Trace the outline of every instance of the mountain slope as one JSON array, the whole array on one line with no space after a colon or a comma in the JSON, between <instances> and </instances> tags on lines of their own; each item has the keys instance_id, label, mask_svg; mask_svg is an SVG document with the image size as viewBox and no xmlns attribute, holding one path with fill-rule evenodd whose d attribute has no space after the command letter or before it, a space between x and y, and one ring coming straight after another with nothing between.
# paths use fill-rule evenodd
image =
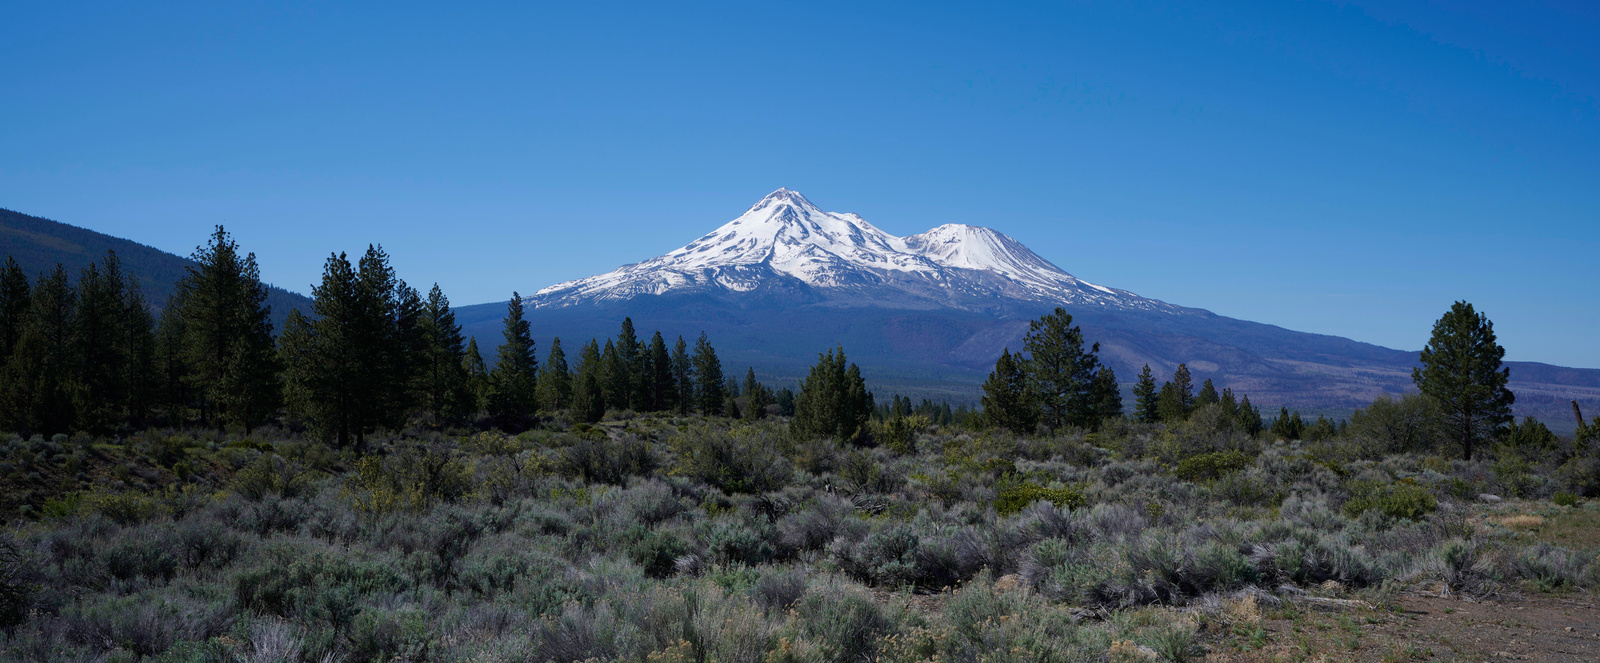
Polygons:
<instances>
[{"instance_id":1,"label":"mountain slope","mask_svg":"<svg viewBox=\"0 0 1600 663\"><path fill-rule=\"evenodd\" d=\"M14 257L32 282L40 274L62 263L73 279L88 264L101 260L109 249L116 252L125 271L137 280L146 299L154 307L161 308L175 290L176 283L186 275L186 267L194 264L191 260L131 241L66 224L5 209L0 209L0 254ZM274 329L280 329L289 311L297 308L309 311L310 300L300 294L269 286L267 303L271 306Z\"/></svg>"},{"instance_id":2,"label":"mountain slope","mask_svg":"<svg viewBox=\"0 0 1600 663\"><path fill-rule=\"evenodd\" d=\"M1080 280L999 231L954 223L906 237L891 236L857 215L824 212L797 192L780 188L734 220L674 251L606 273L549 286L525 300L542 349L557 335L570 347L587 338L614 335L623 316L631 316L637 328L690 339L706 331L730 367L752 366L773 381L796 381L818 352L842 343L877 390L976 401L979 386L1003 348L1019 349L1029 320L1060 305L1071 312L1123 383L1131 383L1145 364L1163 378L1184 362L1196 376L1250 395L1254 403L1341 414L1380 396L1408 391L1417 353L1224 317L1204 310L1178 306ZM1570 399L1600 412L1600 371L1510 362L1519 414L1533 414L1561 429L1571 429ZM499 344L504 302L460 308L459 318L488 354Z\"/></svg>"}]
</instances>

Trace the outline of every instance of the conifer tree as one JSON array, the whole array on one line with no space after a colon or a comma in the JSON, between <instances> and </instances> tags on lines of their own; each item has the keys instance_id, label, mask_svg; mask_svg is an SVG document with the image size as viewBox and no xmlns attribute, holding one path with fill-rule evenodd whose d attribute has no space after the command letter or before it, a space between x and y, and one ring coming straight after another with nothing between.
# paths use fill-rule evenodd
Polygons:
<instances>
[{"instance_id":1,"label":"conifer tree","mask_svg":"<svg viewBox=\"0 0 1600 663\"><path fill-rule=\"evenodd\" d=\"M1027 370L1032 394L1041 407L1042 421L1053 431L1069 425L1091 427L1096 419L1096 407L1093 383L1100 366L1097 357L1098 343L1087 347L1080 328L1072 325L1072 316L1059 306L1054 312L1032 321L1024 340L1024 349L1027 353Z\"/></svg>"},{"instance_id":2,"label":"conifer tree","mask_svg":"<svg viewBox=\"0 0 1600 663\"><path fill-rule=\"evenodd\" d=\"M607 339L601 355L599 378L601 382L603 397L606 407L622 410L628 408L628 397L630 388L629 373L612 339Z\"/></svg>"},{"instance_id":3,"label":"conifer tree","mask_svg":"<svg viewBox=\"0 0 1600 663\"><path fill-rule=\"evenodd\" d=\"M1492 323L1465 301L1458 301L1435 323L1430 341L1420 355L1421 366L1413 369L1413 379L1419 390L1437 403L1443 420L1443 429L1460 448L1464 459L1471 460L1475 449L1482 443L1500 438L1513 418L1510 410L1516 396L1507 388L1510 370L1502 365L1505 349L1497 343Z\"/></svg>"},{"instance_id":4,"label":"conifer tree","mask_svg":"<svg viewBox=\"0 0 1600 663\"><path fill-rule=\"evenodd\" d=\"M470 336L463 361L463 366L468 385L467 391L471 396L471 405L470 412L473 416L484 410L487 406L489 387L489 377L487 367L475 338Z\"/></svg>"},{"instance_id":5,"label":"conifer tree","mask_svg":"<svg viewBox=\"0 0 1600 663\"><path fill-rule=\"evenodd\" d=\"M1180 363L1175 371L1172 383L1181 406L1181 419L1185 419L1195 410L1195 402L1193 386L1190 372L1185 363Z\"/></svg>"},{"instance_id":6,"label":"conifer tree","mask_svg":"<svg viewBox=\"0 0 1600 663\"><path fill-rule=\"evenodd\" d=\"M341 448L365 441L365 433L376 426L380 395L381 350L375 346L383 341L373 308L377 305L367 300L357 272L345 253L331 254L325 262L322 281L312 289L314 319L291 310L279 339L279 353L285 367L285 398L290 411L304 418L312 429Z\"/></svg>"},{"instance_id":7,"label":"conifer tree","mask_svg":"<svg viewBox=\"0 0 1600 663\"><path fill-rule=\"evenodd\" d=\"M4 267L0 269L0 366L10 358L20 336L23 325L23 319L31 301L31 291L27 277L13 257L8 256Z\"/></svg>"},{"instance_id":8,"label":"conifer tree","mask_svg":"<svg viewBox=\"0 0 1600 663\"><path fill-rule=\"evenodd\" d=\"M153 392L152 399L154 407L162 410L166 426L181 427L188 419L187 411L192 399L190 383L184 351L185 332L181 313L182 307L180 302L169 300L158 321L154 341Z\"/></svg>"},{"instance_id":9,"label":"conifer tree","mask_svg":"<svg viewBox=\"0 0 1600 663\"><path fill-rule=\"evenodd\" d=\"M406 424L412 414L429 407L428 357L430 353L429 322L426 318L427 306L416 289L409 286L402 280L396 279L392 292L392 322L386 326L389 338L384 355L386 373L390 380L383 423L392 430L398 430Z\"/></svg>"},{"instance_id":10,"label":"conifer tree","mask_svg":"<svg viewBox=\"0 0 1600 663\"><path fill-rule=\"evenodd\" d=\"M988 426L1006 429L1018 434L1031 434L1038 420L1039 412L1029 395L1027 377L1022 364L1008 349L1004 349L988 379L983 386L984 394L982 398L984 424Z\"/></svg>"},{"instance_id":11,"label":"conifer tree","mask_svg":"<svg viewBox=\"0 0 1600 663\"><path fill-rule=\"evenodd\" d=\"M572 405L572 378L562 345L559 337L554 337L546 362L540 370L540 400L545 406L554 411L565 410Z\"/></svg>"},{"instance_id":12,"label":"conifer tree","mask_svg":"<svg viewBox=\"0 0 1600 663\"><path fill-rule=\"evenodd\" d=\"M743 413L744 419L752 421L758 420L766 416L766 407L772 403L772 395L769 389L757 381L752 366L747 371L743 390L746 397L746 403Z\"/></svg>"},{"instance_id":13,"label":"conifer tree","mask_svg":"<svg viewBox=\"0 0 1600 663\"><path fill-rule=\"evenodd\" d=\"M1230 388L1223 388L1219 401L1222 411L1230 417L1235 417L1238 413L1238 402Z\"/></svg>"},{"instance_id":14,"label":"conifer tree","mask_svg":"<svg viewBox=\"0 0 1600 663\"><path fill-rule=\"evenodd\" d=\"M106 432L128 418L125 409L129 395L127 380L131 366L125 337L126 295L124 277L114 252L109 252L102 263L91 263L80 272L77 287L77 306L73 321L72 342L67 354L74 387L73 392L77 427L94 432Z\"/></svg>"},{"instance_id":15,"label":"conifer tree","mask_svg":"<svg viewBox=\"0 0 1600 663\"><path fill-rule=\"evenodd\" d=\"M681 334L676 340L670 359L672 379L676 392L676 409L679 415L686 415L697 406L698 400L695 390L694 375L694 367L687 350L687 345Z\"/></svg>"},{"instance_id":16,"label":"conifer tree","mask_svg":"<svg viewBox=\"0 0 1600 663\"><path fill-rule=\"evenodd\" d=\"M792 388L784 387L776 392L774 400L782 416L792 417L795 413L795 405L796 395Z\"/></svg>"},{"instance_id":17,"label":"conifer tree","mask_svg":"<svg viewBox=\"0 0 1600 663\"><path fill-rule=\"evenodd\" d=\"M1212 381L1209 378L1204 381L1200 390L1195 399L1194 408L1197 409L1204 406L1216 404L1220 402L1220 397Z\"/></svg>"},{"instance_id":18,"label":"conifer tree","mask_svg":"<svg viewBox=\"0 0 1600 663\"><path fill-rule=\"evenodd\" d=\"M665 411L675 408L678 399L677 390L677 382L674 378L672 360L661 333L657 331L652 336L646 357L648 368L648 383L651 387L649 410L654 411Z\"/></svg>"},{"instance_id":19,"label":"conifer tree","mask_svg":"<svg viewBox=\"0 0 1600 663\"><path fill-rule=\"evenodd\" d=\"M1149 365L1145 364L1134 389L1136 416L1139 421L1145 423L1154 423L1161 420L1159 405L1158 389Z\"/></svg>"},{"instance_id":20,"label":"conifer tree","mask_svg":"<svg viewBox=\"0 0 1600 663\"><path fill-rule=\"evenodd\" d=\"M647 349L637 336L631 317L625 317L617 339L618 360L624 372L618 386L623 388L622 397L624 410L630 408L636 411L645 412L655 409L651 398L653 391L653 386L650 381L651 376L647 364L648 356Z\"/></svg>"},{"instance_id":21,"label":"conifer tree","mask_svg":"<svg viewBox=\"0 0 1600 663\"><path fill-rule=\"evenodd\" d=\"M422 361L424 408L431 422L437 426L462 420L475 410L465 366L466 353L462 331L448 300L436 282L429 292L421 317Z\"/></svg>"},{"instance_id":22,"label":"conifer tree","mask_svg":"<svg viewBox=\"0 0 1600 663\"><path fill-rule=\"evenodd\" d=\"M190 259L195 263L177 286L185 325L185 353L203 421L219 428L233 423L250 429L266 422L280 407L282 393L267 296L253 252L241 255L237 244L222 226L217 226L208 244L198 247Z\"/></svg>"},{"instance_id":23,"label":"conifer tree","mask_svg":"<svg viewBox=\"0 0 1600 663\"><path fill-rule=\"evenodd\" d=\"M496 364L490 374L488 405L489 414L507 426L521 426L537 407L537 364L530 325L524 318L524 306L520 293L514 292L508 304L503 333L505 341L498 349Z\"/></svg>"},{"instance_id":24,"label":"conifer tree","mask_svg":"<svg viewBox=\"0 0 1600 663\"><path fill-rule=\"evenodd\" d=\"M722 416L724 401L726 394L723 374L720 361L708 340L706 334L702 332L696 343L692 360L694 383L694 389L701 412L708 416Z\"/></svg>"},{"instance_id":25,"label":"conifer tree","mask_svg":"<svg viewBox=\"0 0 1600 663\"><path fill-rule=\"evenodd\" d=\"M1158 397L1157 409L1162 422L1173 423L1184 420L1186 416L1182 398L1176 385L1169 381L1162 384Z\"/></svg>"},{"instance_id":26,"label":"conifer tree","mask_svg":"<svg viewBox=\"0 0 1600 663\"><path fill-rule=\"evenodd\" d=\"M1095 417L1092 425L1096 430L1102 422L1119 417L1123 415L1123 405L1121 392L1114 371L1108 366L1104 366L1096 373L1092 388L1092 395L1095 406Z\"/></svg>"},{"instance_id":27,"label":"conifer tree","mask_svg":"<svg viewBox=\"0 0 1600 663\"><path fill-rule=\"evenodd\" d=\"M76 420L73 393L77 386L73 383L71 349L76 311L76 293L69 283L65 268L58 264L54 271L40 277L33 287L27 313L23 316L21 333L0 381L0 410L4 415L1 425L8 430L46 434L71 432Z\"/></svg>"},{"instance_id":28,"label":"conifer tree","mask_svg":"<svg viewBox=\"0 0 1600 663\"><path fill-rule=\"evenodd\" d=\"M603 417L606 408L600 378L602 359L598 343L592 338L580 351L576 372L573 383L573 393L572 416L574 420L587 423L597 422Z\"/></svg>"},{"instance_id":29,"label":"conifer tree","mask_svg":"<svg viewBox=\"0 0 1600 663\"><path fill-rule=\"evenodd\" d=\"M1273 436L1280 439L1292 441L1303 439L1306 430L1306 426L1299 412L1290 413L1285 406L1280 408L1280 414L1273 424L1270 431Z\"/></svg>"},{"instance_id":30,"label":"conifer tree","mask_svg":"<svg viewBox=\"0 0 1600 663\"><path fill-rule=\"evenodd\" d=\"M1249 398L1245 396L1240 403L1236 417L1239 427L1252 437L1260 433L1264 429L1264 424L1259 409L1251 405Z\"/></svg>"},{"instance_id":31,"label":"conifer tree","mask_svg":"<svg viewBox=\"0 0 1600 663\"><path fill-rule=\"evenodd\" d=\"M872 393L866 389L858 366L847 361L843 347L819 355L819 360L801 383L800 390L795 399L795 414L790 430L801 439L829 437L842 442L855 442L865 436L874 407Z\"/></svg>"},{"instance_id":32,"label":"conifer tree","mask_svg":"<svg viewBox=\"0 0 1600 663\"><path fill-rule=\"evenodd\" d=\"M148 418L154 403L156 380L154 319L135 279L130 276L125 279L124 312L120 322L119 342L127 359L124 375L126 404L123 408L127 423L134 428L143 426Z\"/></svg>"}]
</instances>

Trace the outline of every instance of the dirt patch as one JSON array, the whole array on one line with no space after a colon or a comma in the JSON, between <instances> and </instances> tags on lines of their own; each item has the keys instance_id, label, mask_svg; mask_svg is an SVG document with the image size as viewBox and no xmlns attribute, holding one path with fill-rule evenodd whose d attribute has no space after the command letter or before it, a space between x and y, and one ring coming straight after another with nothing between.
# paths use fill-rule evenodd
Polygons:
<instances>
[{"instance_id":1,"label":"dirt patch","mask_svg":"<svg viewBox=\"0 0 1600 663\"><path fill-rule=\"evenodd\" d=\"M1600 661L1600 611L1593 596L1566 597L1540 596L1525 599L1477 602L1423 595L1403 595L1385 609L1369 608L1342 610L1296 604L1266 612L1258 628L1225 627L1208 630L1206 661L1372 661L1385 663L1403 661Z\"/></svg>"}]
</instances>

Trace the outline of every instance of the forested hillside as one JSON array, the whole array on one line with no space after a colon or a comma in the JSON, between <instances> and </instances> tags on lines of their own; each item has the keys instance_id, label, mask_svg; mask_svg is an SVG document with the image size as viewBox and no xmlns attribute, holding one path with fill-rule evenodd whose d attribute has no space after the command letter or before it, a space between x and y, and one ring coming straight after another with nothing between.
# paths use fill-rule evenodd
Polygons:
<instances>
[{"instance_id":1,"label":"forested hillside","mask_svg":"<svg viewBox=\"0 0 1600 663\"><path fill-rule=\"evenodd\" d=\"M136 279L147 302L159 311L175 290L176 283L186 274L185 268L194 264L191 260L143 244L55 221L0 208L0 255L11 255L31 279L62 265L69 275L75 275L90 264L103 258L107 251L115 251L126 273ZM267 305L271 306L274 329L280 331L290 310L308 308L309 300L302 295L268 285Z\"/></svg>"}]
</instances>

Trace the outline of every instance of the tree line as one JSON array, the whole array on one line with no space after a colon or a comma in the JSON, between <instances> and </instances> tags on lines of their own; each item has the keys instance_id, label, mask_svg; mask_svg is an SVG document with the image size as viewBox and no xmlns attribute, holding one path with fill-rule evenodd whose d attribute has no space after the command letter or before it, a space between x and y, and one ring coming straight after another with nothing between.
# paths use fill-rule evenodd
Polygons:
<instances>
[{"instance_id":1,"label":"tree line","mask_svg":"<svg viewBox=\"0 0 1600 663\"><path fill-rule=\"evenodd\" d=\"M529 426L537 411L566 411L577 421L596 422L610 409L759 418L773 411L784 414L828 409L790 389L772 390L758 381L750 368L742 381L725 374L715 349L703 333L691 347L680 335L670 349L660 331L642 340L627 318L615 339L589 339L571 365L558 337L540 364L520 294L511 294L495 365L489 369L475 338L465 338L445 295L436 283L425 296L398 277L381 247L372 246L357 260L341 252L328 256L308 314L293 310L276 339L257 262L221 226L192 256L193 263L157 317L113 251L81 271L74 282L61 265L31 282L13 258L0 268L0 428L26 433L109 432L155 425L253 428L284 417L339 445L362 445L371 432L417 423L432 427L466 424L487 416L488 423L511 429Z\"/></svg>"}]
</instances>

